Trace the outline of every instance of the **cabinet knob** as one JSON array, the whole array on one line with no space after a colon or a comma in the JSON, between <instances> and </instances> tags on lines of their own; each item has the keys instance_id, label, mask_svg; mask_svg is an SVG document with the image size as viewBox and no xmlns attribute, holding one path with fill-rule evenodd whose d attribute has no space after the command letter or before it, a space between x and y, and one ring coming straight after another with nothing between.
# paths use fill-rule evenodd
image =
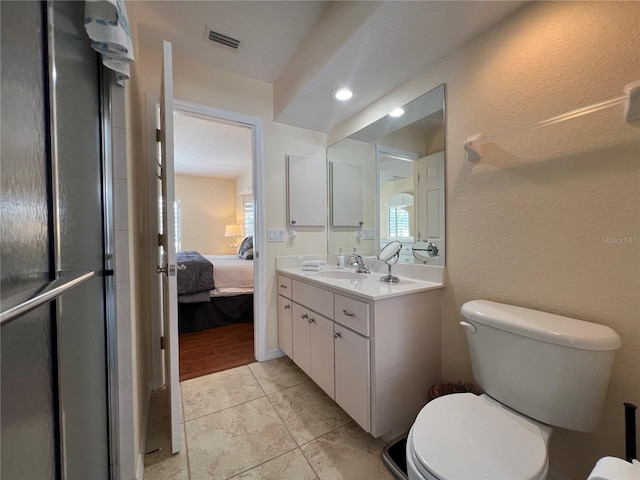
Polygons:
<instances>
[{"instance_id":1,"label":"cabinet knob","mask_svg":"<svg viewBox=\"0 0 640 480\"><path fill-rule=\"evenodd\" d=\"M355 317L355 313L352 313L348 312L345 308L343 311L344 316L345 315L351 317Z\"/></svg>"},{"instance_id":2,"label":"cabinet knob","mask_svg":"<svg viewBox=\"0 0 640 480\"><path fill-rule=\"evenodd\" d=\"M290 305L289 304L285 304L284 307L284 309L290 309Z\"/></svg>"},{"instance_id":3,"label":"cabinet knob","mask_svg":"<svg viewBox=\"0 0 640 480\"><path fill-rule=\"evenodd\" d=\"M292 218L291 223L293 225L295 225L297 223L295 219L294 221Z\"/></svg>"},{"instance_id":4,"label":"cabinet knob","mask_svg":"<svg viewBox=\"0 0 640 480\"><path fill-rule=\"evenodd\" d=\"M280 288L287 289L287 286L283 284L280 284Z\"/></svg>"},{"instance_id":5,"label":"cabinet knob","mask_svg":"<svg viewBox=\"0 0 640 480\"><path fill-rule=\"evenodd\" d=\"M308 319L308 317L309 319L308 314L304 313L306 314L302 314L301 317L303 319Z\"/></svg>"},{"instance_id":6,"label":"cabinet knob","mask_svg":"<svg viewBox=\"0 0 640 480\"><path fill-rule=\"evenodd\" d=\"M359 224L361 227L363 225L363 221L360 221Z\"/></svg>"},{"instance_id":7,"label":"cabinet knob","mask_svg":"<svg viewBox=\"0 0 640 480\"><path fill-rule=\"evenodd\" d=\"M313 317L309 317L308 321L311 325L311 323L315 323L315 319Z\"/></svg>"},{"instance_id":8,"label":"cabinet knob","mask_svg":"<svg viewBox=\"0 0 640 480\"><path fill-rule=\"evenodd\" d=\"M334 337L335 339L340 338L342 337L342 333L340 332L334 332Z\"/></svg>"}]
</instances>

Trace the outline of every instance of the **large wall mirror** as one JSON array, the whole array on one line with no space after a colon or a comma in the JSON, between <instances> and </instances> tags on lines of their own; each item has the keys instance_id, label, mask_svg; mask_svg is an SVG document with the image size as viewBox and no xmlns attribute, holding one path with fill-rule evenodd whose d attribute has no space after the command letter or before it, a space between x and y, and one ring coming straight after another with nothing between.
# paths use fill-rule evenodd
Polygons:
<instances>
[{"instance_id":1,"label":"large wall mirror","mask_svg":"<svg viewBox=\"0 0 640 480\"><path fill-rule=\"evenodd\" d=\"M329 210L328 253L335 254L342 249L345 254L352 253L354 246L362 256L376 256L381 247L392 241L400 241L403 245L399 261L403 263L425 263L413 256L411 246L419 240L432 242L438 248L438 256L425 262L430 265L444 266L445 262L445 87L444 84L402 106L403 113L398 116L387 115L328 148L327 157L329 164Z\"/></svg>"}]
</instances>

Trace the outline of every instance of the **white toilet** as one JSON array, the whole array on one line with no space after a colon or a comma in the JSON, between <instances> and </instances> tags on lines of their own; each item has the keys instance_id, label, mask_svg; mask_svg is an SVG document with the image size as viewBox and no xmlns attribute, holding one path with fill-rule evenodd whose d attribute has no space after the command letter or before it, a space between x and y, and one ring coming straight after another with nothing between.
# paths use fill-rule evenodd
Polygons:
<instances>
[{"instance_id":1,"label":"white toilet","mask_svg":"<svg viewBox=\"0 0 640 480\"><path fill-rule=\"evenodd\" d=\"M585 432L593 431L598 425L606 394L615 353L621 344L619 336L609 327L514 306L481 300L464 303L461 312L465 319L461 324L466 330L474 378L486 393L479 396L467 393L442 396L428 403L419 413L407 439L407 467L409 480L428 479L452 480L457 479L492 480L545 479L548 467L548 441L554 426Z\"/></svg>"}]
</instances>

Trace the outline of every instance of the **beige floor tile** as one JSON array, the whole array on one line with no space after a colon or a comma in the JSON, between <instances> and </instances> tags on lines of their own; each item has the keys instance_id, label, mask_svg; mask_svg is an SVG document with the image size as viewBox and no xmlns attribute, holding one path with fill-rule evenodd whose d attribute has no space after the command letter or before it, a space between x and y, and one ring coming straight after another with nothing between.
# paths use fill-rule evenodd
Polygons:
<instances>
[{"instance_id":1,"label":"beige floor tile","mask_svg":"<svg viewBox=\"0 0 640 480\"><path fill-rule=\"evenodd\" d=\"M181 425L181 445L180 452L167 458L164 454L171 451L170 440L164 449L148 455L145 458L145 463L144 476L144 480L189 480L189 476L187 450L185 439L184 425Z\"/></svg>"},{"instance_id":2,"label":"beige floor tile","mask_svg":"<svg viewBox=\"0 0 640 480\"><path fill-rule=\"evenodd\" d=\"M273 393L305 382L310 380L308 376L287 357L283 356L269 361L252 363L248 366L264 390L268 394Z\"/></svg>"},{"instance_id":3,"label":"beige floor tile","mask_svg":"<svg viewBox=\"0 0 640 480\"><path fill-rule=\"evenodd\" d=\"M384 464L381 455L382 450L385 444L382 440L373 438L352 422L317 439L301 447L303 453L321 480L391 480L395 478Z\"/></svg>"},{"instance_id":4,"label":"beige floor tile","mask_svg":"<svg viewBox=\"0 0 640 480\"><path fill-rule=\"evenodd\" d=\"M298 445L302 445L350 421L350 417L329 397L316 385L312 382L307 382L300 385L269 395L270 400L285 423Z\"/></svg>"},{"instance_id":5,"label":"beige floor tile","mask_svg":"<svg viewBox=\"0 0 640 480\"><path fill-rule=\"evenodd\" d=\"M318 478L309 464L299 449L296 449L245 472L233 478L235 480L317 480Z\"/></svg>"},{"instance_id":6,"label":"beige floor tile","mask_svg":"<svg viewBox=\"0 0 640 480\"><path fill-rule=\"evenodd\" d=\"M208 479L226 479L238 474L296 448L296 444L266 397L252 401L186 422L186 432L189 451L189 461L191 476L193 480Z\"/></svg>"},{"instance_id":7,"label":"beige floor tile","mask_svg":"<svg viewBox=\"0 0 640 480\"><path fill-rule=\"evenodd\" d=\"M187 421L259 398L265 394L247 366L237 368L181 382L182 399L185 420Z\"/></svg>"}]
</instances>

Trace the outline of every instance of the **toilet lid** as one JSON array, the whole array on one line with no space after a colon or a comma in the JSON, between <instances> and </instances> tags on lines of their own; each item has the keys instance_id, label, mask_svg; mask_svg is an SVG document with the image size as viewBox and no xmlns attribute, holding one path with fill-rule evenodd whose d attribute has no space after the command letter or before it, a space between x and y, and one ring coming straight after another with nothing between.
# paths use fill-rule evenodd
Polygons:
<instances>
[{"instance_id":1,"label":"toilet lid","mask_svg":"<svg viewBox=\"0 0 640 480\"><path fill-rule=\"evenodd\" d=\"M539 430L535 425L513 415L473 394L461 393L440 397L427 404L420 412L414 424L412 436L415 459L428 471L439 478L446 479L534 479L539 477L545 472L547 464L547 454L546 443Z\"/></svg>"}]
</instances>

